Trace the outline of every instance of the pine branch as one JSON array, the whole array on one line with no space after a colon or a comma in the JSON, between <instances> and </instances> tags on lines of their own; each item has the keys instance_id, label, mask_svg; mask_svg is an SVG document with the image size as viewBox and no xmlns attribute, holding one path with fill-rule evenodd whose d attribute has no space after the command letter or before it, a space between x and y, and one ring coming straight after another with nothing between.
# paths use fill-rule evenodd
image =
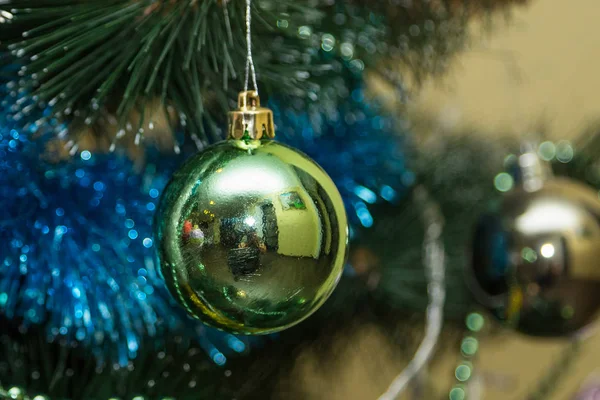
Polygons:
<instances>
[{"instance_id":1,"label":"pine branch","mask_svg":"<svg viewBox=\"0 0 600 400\"><path fill-rule=\"evenodd\" d=\"M119 138L127 131L134 131L134 127L127 127L127 118L132 111L143 108L146 101L159 97L165 107L172 106L177 110L192 136L199 136L202 142L217 140L218 132L211 126L215 116L210 112L221 113L229 106L228 99L235 98L232 88L241 89L239 82L245 65L244 12L242 1L229 2L226 8L220 0L195 1L113 0L10 0L0 7L3 14L10 15L9 28L0 33L0 39L22 67L19 71L19 90L38 102L52 106L55 116L70 118L74 126L94 125L105 112L114 112L118 118L113 130ZM267 2L268 7L254 8L256 55L264 85L276 85L283 91L299 94L318 89L311 83L298 77L326 67L318 65L308 66L303 62L306 39L298 37L293 30L276 30L277 22L284 11L298 23L311 23L321 15L309 6L299 6L289 1ZM137 135L143 135L143 123L135 128ZM207 98L211 99L213 107L208 107Z\"/></svg>"},{"instance_id":2,"label":"pine branch","mask_svg":"<svg viewBox=\"0 0 600 400\"><path fill-rule=\"evenodd\" d=\"M130 113L141 113L147 102L159 101L177 116L171 123L180 123L199 146L219 140L226 113L241 86L245 64L244 5L242 1L204 0L3 0L0 5L3 20L0 41L14 57L3 61L22 65L18 75L13 77L22 93L53 107L54 115L71 121L71 135L76 135L80 128L89 125L118 139L128 134L136 135L136 143L143 139L149 121L129 124ZM398 77L398 70L409 71L416 81L445 70L448 59L467 45L467 19L482 10L492 10L497 2L486 0L475 2L480 7L458 7L460 1L416 1L408 5L403 2L348 0L331 1L325 0L264 0L253 4L253 38L255 59L264 97L274 93L287 96L292 101L318 102L322 99L340 99L348 95L348 90L336 76L348 65L351 72L360 75L367 67L396 87L402 89L402 79ZM28 110L17 110L17 117L23 116ZM104 118L114 113L117 118Z\"/></svg>"}]
</instances>

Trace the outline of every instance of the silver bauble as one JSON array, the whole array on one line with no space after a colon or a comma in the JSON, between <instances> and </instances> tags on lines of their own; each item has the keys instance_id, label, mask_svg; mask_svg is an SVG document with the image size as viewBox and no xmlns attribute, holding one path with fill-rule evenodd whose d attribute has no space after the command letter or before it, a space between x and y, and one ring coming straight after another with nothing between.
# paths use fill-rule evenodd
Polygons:
<instances>
[{"instance_id":1,"label":"silver bauble","mask_svg":"<svg viewBox=\"0 0 600 400\"><path fill-rule=\"evenodd\" d=\"M531 154L525 154L519 161L527 167L529 162L536 168L524 168L521 184L505 195L501 203L494 212L482 217L475 231L472 265L468 277L470 285L477 298L496 316L521 332L538 336L559 336L571 334L594 321L600 305L600 201L596 191L585 185L566 178L552 178L546 175L538 160L533 160Z\"/></svg>"}]
</instances>

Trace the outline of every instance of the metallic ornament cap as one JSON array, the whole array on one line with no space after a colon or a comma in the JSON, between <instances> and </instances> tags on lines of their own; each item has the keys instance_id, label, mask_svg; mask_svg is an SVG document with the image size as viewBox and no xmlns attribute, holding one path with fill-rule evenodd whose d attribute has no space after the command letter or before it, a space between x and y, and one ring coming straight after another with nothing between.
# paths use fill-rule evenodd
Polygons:
<instances>
[{"instance_id":1,"label":"metallic ornament cap","mask_svg":"<svg viewBox=\"0 0 600 400\"><path fill-rule=\"evenodd\" d=\"M238 96L238 109L229 112L228 138L237 140L242 139L259 140L263 138L274 138L275 134L273 112L269 109L260 106L260 99L256 91L242 91Z\"/></svg>"},{"instance_id":2,"label":"metallic ornament cap","mask_svg":"<svg viewBox=\"0 0 600 400\"><path fill-rule=\"evenodd\" d=\"M552 170L549 163L540 159L536 152L528 149L518 157L519 170L516 177L516 181L520 183L525 191L530 192L534 192L541 189L546 181L552 179L553 175Z\"/></svg>"}]
</instances>

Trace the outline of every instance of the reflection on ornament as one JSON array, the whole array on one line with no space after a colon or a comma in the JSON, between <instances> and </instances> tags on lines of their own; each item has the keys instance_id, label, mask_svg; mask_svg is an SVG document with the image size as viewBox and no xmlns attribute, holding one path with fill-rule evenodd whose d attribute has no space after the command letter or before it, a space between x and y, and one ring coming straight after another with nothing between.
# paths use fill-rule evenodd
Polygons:
<instances>
[{"instance_id":1,"label":"reflection on ornament","mask_svg":"<svg viewBox=\"0 0 600 400\"><path fill-rule=\"evenodd\" d=\"M185 238L189 237L190 234L193 228L192 229L192 225L191 221L185 221L183 225L183 237Z\"/></svg>"},{"instance_id":2,"label":"reflection on ornament","mask_svg":"<svg viewBox=\"0 0 600 400\"><path fill-rule=\"evenodd\" d=\"M292 148L261 137L264 132L256 125L249 125L242 139L231 139L211 147L193 157L177 172L165 190L157 216L157 235L162 275L175 299L193 316L213 326L237 333L256 334L275 332L294 325L310 315L327 299L337 284L344 265L348 238L347 221L342 199L332 180L315 162ZM247 113L246 118L254 118L262 112L255 92L245 92L240 95L240 110L234 112L233 122L240 123L239 113ZM238 137L240 133L237 125L229 130ZM253 104L252 108L246 109L243 104Z\"/></svg>"},{"instance_id":3,"label":"reflection on ornament","mask_svg":"<svg viewBox=\"0 0 600 400\"><path fill-rule=\"evenodd\" d=\"M520 156L520 185L507 193L496 211L481 218L475 233L473 253L472 274L468 274L475 295L495 315L520 331L531 335L558 336L572 333L584 327L592 322L600 306L600 267L596 262L600 257L600 201L596 192L590 188L567 179L551 178L545 165L532 152Z\"/></svg>"},{"instance_id":4,"label":"reflection on ornament","mask_svg":"<svg viewBox=\"0 0 600 400\"><path fill-rule=\"evenodd\" d=\"M190 238L195 239L200 239L200 240L204 239L204 235L202 231L198 228L197 227L191 231L190 234Z\"/></svg>"}]
</instances>

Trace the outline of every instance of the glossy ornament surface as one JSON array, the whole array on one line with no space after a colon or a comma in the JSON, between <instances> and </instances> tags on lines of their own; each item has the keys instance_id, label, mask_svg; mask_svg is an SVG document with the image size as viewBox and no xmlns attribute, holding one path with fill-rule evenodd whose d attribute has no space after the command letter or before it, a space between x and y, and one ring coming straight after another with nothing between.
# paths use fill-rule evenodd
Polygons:
<instances>
[{"instance_id":1,"label":"glossy ornament surface","mask_svg":"<svg viewBox=\"0 0 600 400\"><path fill-rule=\"evenodd\" d=\"M559 336L571 334L593 322L600 307L600 201L596 192L583 184L567 179L532 180L525 176L524 184L507 193L496 211L481 218L475 233L472 270L468 275L474 294L493 314L521 332L538 336Z\"/></svg>"},{"instance_id":2,"label":"glossy ornament surface","mask_svg":"<svg viewBox=\"0 0 600 400\"><path fill-rule=\"evenodd\" d=\"M271 140L249 140L229 140L210 147L190 159L174 175L163 195L156 222L161 273L172 295L190 314L210 325L235 333L262 334L279 331L300 322L316 310L332 293L340 277L346 257L348 237L347 219L342 199L332 180L314 161L294 149Z\"/></svg>"}]
</instances>

